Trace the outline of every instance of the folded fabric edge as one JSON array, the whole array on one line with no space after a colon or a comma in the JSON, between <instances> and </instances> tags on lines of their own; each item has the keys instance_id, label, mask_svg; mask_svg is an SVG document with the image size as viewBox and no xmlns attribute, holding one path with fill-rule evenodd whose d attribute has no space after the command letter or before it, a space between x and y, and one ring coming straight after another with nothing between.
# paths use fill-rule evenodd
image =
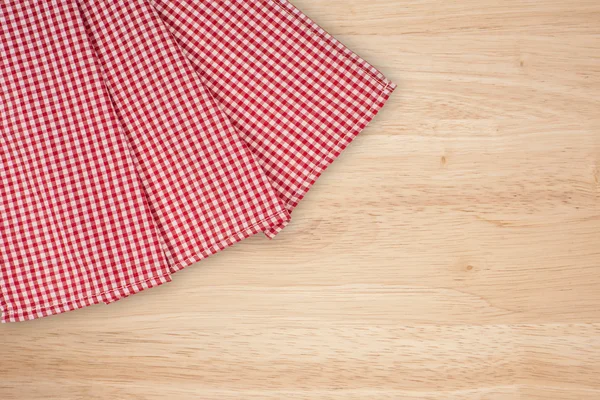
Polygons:
<instances>
[{"instance_id":1,"label":"folded fabric edge","mask_svg":"<svg viewBox=\"0 0 600 400\"><path fill-rule=\"evenodd\" d=\"M290 213L285 210L269 216L255 224L239 231L191 257L171 267L169 272L114 289L110 291L87 297L49 306L18 310L12 310L3 305L0 309L1 316L0 323L21 322L46 317L70 311L101 303L110 304L123 299L138 292L170 282L172 279L171 275L178 271L226 248L250 236L275 226L284 225L290 218Z\"/></svg>"},{"instance_id":2,"label":"folded fabric edge","mask_svg":"<svg viewBox=\"0 0 600 400\"><path fill-rule=\"evenodd\" d=\"M96 304L103 303L107 304L149 288L155 287L171 281L170 273L159 275L102 293L88 297L50 306L20 310L16 310L2 309L1 323L26 321L50 316L82 308Z\"/></svg>"},{"instance_id":3,"label":"folded fabric edge","mask_svg":"<svg viewBox=\"0 0 600 400\"><path fill-rule=\"evenodd\" d=\"M286 210L282 211L267 217L255 224L246 228L242 229L223 239L190 257L176 264L171 267L171 272L174 273L200 261L242 240L260 232L266 231L278 226L286 224L290 219L290 213Z\"/></svg>"},{"instance_id":4,"label":"folded fabric edge","mask_svg":"<svg viewBox=\"0 0 600 400\"><path fill-rule=\"evenodd\" d=\"M327 156L323 157L317 165L308 175L296 193L284 204L290 213L297 206L324 171L335 161L348 146L369 124L384 106L389 99L392 93L398 86L391 81L385 79L383 82L384 86L377 100L370 106L360 122L342 134L342 138L337 148L331 151ZM288 225L289 220L283 223L267 229L263 232L267 238L273 239Z\"/></svg>"},{"instance_id":5,"label":"folded fabric edge","mask_svg":"<svg viewBox=\"0 0 600 400\"><path fill-rule=\"evenodd\" d=\"M292 197L286 200L285 208L291 213L320 176L339 156L358 134L362 132L384 106L392 93L397 87L395 83L386 78L383 73L345 45L299 9L288 0L271 0L295 20L327 46L329 46L350 64L354 66L356 73L360 75L361 79L374 81L378 83L382 89L377 99L371 104L365 104L369 107L359 122L346 131L341 133L342 138L337 148L331 151L318 162L316 166L307 176L300 187ZM263 231L266 237L273 240L291 221L287 221L282 224Z\"/></svg>"}]
</instances>

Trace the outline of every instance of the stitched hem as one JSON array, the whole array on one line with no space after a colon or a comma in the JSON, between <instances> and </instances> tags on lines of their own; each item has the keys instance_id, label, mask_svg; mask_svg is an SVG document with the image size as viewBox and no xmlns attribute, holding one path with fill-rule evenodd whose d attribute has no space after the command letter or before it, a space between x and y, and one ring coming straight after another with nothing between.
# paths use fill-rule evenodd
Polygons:
<instances>
[{"instance_id":1,"label":"stitched hem","mask_svg":"<svg viewBox=\"0 0 600 400\"><path fill-rule=\"evenodd\" d=\"M194 255L171 266L171 272L174 273L200 261L238 242L255 234L283 224L284 226L290 219L289 211L285 210L272 215L249 227L242 229L227 237L213 244L208 248L200 250Z\"/></svg>"},{"instance_id":2,"label":"stitched hem","mask_svg":"<svg viewBox=\"0 0 600 400\"><path fill-rule=\"evenodd\" d=\"M311 19L299 9L287 0L272 0L296 22L298 22L308 31L334 50L340 60L344 61L348 61L356 73L368 78L378 80L382 87L388 87L391 83L380 71L346 46Z\"/></svg>"},{"instance_id":3,"label":"stitched hem","mask_svg":"<svg viewBox=\"0 0 600 400\"><path fill-rule=\"evenodd\" d=\"M301 23L304 28L334 50L340 59L350 63L357 75L362 79L368 79L381 85L381 91L375 100L373 100L365 112L360 118L359 122L346 131L340 134L341 138L336 147L318 161L316 165L304 179L301 185L291 198L285 199L285 207L291 213L313 185L321 174L333 163L360 132L364 130L386 103L392 92L397 88L396 84L388 79L378 70L344 45L304 14L287 0L273 0L295 21ZM288 225L289 220L265 230L264 234L271 240Z\"/></svg>"},{"instance_id":4,"label":"stitched hem","mask_svg":"<svg viewBox=\"0 0 600 400\"><path fill-rule=\"evenodd\" d=\"M15 310L10 309L4 302L0 304L1 323L14 322L19 322L41 318L74 310L101 303L110 304L146 289L154 287L172 281L171 274L176 272L250 236L275 226L285 224L290 218L289 212L285 210L270 216L215 243L210 247L199 252L195 255L170 267L169 272L159 275L105 292L88 297L69 301L49 306Z\"/></svg>"},{"instance_id":5,"label":"stitched hem","mask_svg":"<svg viewBox=\"0 0 600 400\"><path fill-rule=\"evenodd\" d=\"M320 160L317 166L311 170L311 171L303 181L300 187L291 198L287 199L285 206L291 215L292 210L297 206L324 171L335 161L360 132L362 132L378 113L385 104L396 87L395 83L389 82L388 86L384 87L380 95L361 119L361 122L357 124L343 135L336 149L332 150L329 154ZM285 222L264 231L264 234L271 240L284 229L288 225L289 221Z\"/></svg>"},{"instance_id":6,"label":"stitched hem","mask_svg":"<svg viewBox=\"0 0 600 400\"><path fill-rule=\"evenodd\" d=\"M92 305L101 303L102 302L108 304L139 292L171 281L170 273L159 275L105 292L81 299L74 300L50 306L25 309L21 310L13 310L5 309L2 314L1 323L26 321L58 314Z\"/></svg>"}]
</instances>

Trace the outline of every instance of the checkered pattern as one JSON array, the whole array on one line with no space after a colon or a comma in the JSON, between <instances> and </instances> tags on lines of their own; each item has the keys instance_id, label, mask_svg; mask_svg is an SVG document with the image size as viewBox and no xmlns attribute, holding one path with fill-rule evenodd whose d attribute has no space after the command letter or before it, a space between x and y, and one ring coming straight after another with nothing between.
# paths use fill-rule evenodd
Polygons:
<instances>
[{"instance_id":1,"label":"checkered pattern","mask_svg":"<svg viewBox=\"0 0 600 400\"><path fill-rule=\"evenodd\" d=\"M319 176L377 113L395 87L381 73L351 52L285 0L13 0L0 3L1 72L0 191L0 304L4 322L32 319L101 302L109 303L143 289L169 281L171 274L259 231L273 238L289 221L291 212Z\"/></svg>"},{"instance_id":2,"label":"checkered pattern","mask_svg":"<svg viewBox=\"0 0 600 400\"><path fill-rule=\"evenodd\" d=\"M89 36L93 42L104 71L107 85L119 116L130 140L140 168L140 175L160 231L166 243L166 254L175 271L194 263L223 248L252 234L262 231L289 219L289 214L254 157L208 91L152 6L145 0L78 0L86 22Z\"/></svg>"},{"instance_id":3,"label":"checkered pattern","mask_svg":"<svg viewBox=\"0 0 600 400\"><path fill-rule=\"evenodd\" d=\"M356 135L366 127L388 99L395 86L377 70L340 43L286 0L151 0L163 19L209 89L253 152L287 209L291 212L320 175L340 154ZM287 221L266 230L267 236L272 237L280 231Z\"/></svg>"},{"instance_id":4,"label":"checkered pattern","mask_svg":"<svg viewBox=\"0 0 600 400\"><path fill-rule=\"evenodd\" d=\"M0 2L0 53L2 57L0 73L1 102L0 107L0 300L3 322L31 319L67 311L100 302L109 302L151 286L169 281L169 266L162 249L162 241L136 172L134 162L104 84L76 4L69 0L55 1L30 1L17 0Z\"/></svg>"}]
</instances>

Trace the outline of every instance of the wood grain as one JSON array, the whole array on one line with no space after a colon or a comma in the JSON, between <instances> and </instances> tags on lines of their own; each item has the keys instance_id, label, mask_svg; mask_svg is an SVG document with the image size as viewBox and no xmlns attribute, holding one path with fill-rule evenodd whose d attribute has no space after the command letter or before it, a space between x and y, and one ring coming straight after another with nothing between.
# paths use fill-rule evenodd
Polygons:
<instances>
[{"instance_id":1,"label":"wood grain","mask_svg":"<svg viewBox=\"0 0 600 400\"><path fill-rule=\"evenodd\" d=\"M102 305L36 321L0 326L0 400L15 399L373 399L508 400L519 399L600 399L600 24L600 1L518 0L418 0L294 0L297 5L332 34L385 72L399 87L384 110L316 184L294 214L293 222L273 243L256 236L176 275L173 282L107 306Z\"/></svg>"}]
</instances>

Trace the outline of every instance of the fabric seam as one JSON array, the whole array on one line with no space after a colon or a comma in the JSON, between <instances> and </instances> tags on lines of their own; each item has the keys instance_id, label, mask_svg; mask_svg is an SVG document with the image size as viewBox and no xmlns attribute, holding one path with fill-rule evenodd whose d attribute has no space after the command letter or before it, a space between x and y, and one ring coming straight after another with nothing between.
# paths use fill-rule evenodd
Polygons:
<instances>
[{"instance_id":1,"label":"fabric seam","mask_svg":"<svg viewBox=\"0 0 600 400\"><path fill-rule=\"evenodd\" d=\"M373 101L370 108L366 112L361 115L361 119L367 118L372 115L374 116L374 112L380 102L385 96L388 92L392 84L387 84L382 90L379 94L376 100ZM313 168L308 175L309 179L305 182L311 181L318 178L320 172L325 166L329 165L326 159L321 163ZM352 139L358 136L352 133L356 130L356 125L353 131L348 131L344 136L345 139ZM343 151L347 146L351 142L348 142L339 150ZM298 193L302 191L299 189L293 196L294 200L298 195ZM361 129L358 133L360 133Z\"/></svg>"},{"instance_id":2,"label":"fabric seam","mask_svg":"<svg viewBox=\"0 0 600 400\"><path fill-rule=\"evenodd\" d=\"M19 309L12 309L8 308L4 312L5 316L14 316L15 314L22 313L44 312L55 307L65 306L67 308L74 303L80 302L81 303L87 303L87 300L93 300L101 297L107 294L130 288L136 285L140 285L151 281L166 277L170 277L171 274L168 272L163 274L154 276L150 278L132 283L113 289L102 292L98 294L65 302L61 302L42 307L32 307L21 310ZM103 302L101 298L98 302L92 304L96 304Z\"/></svg>"},{"instance_id":3,"label":"fabric seam","mask_svg":"<svg viewBox=\"0 0 600 400\"><path fill-rule=\"evenodd\" d=\"M362 65L361 64L360 60L375 70L376 68L356 54L357 58L353 58L350 54L344 52L338 47L346 47L342 42L337 39L300 10L290 2L287 0L271 0L282 10L292 18L300 23L306 28L307 32L322 40L334 49L336 55L340 60L347 59L366 75L368 78L376 79L378 84L384 87L385 90L392 83L384 76L379 76ZM307 19L305 20L292 12L288 7L297 10ZM320 28L323 32L319 32Z\"/></svg>"},{"instance_id":4,"label":"fabric seam","mask_svg":"<svg viewBox=\"0 0 600 400\"><path fill-rule=\"evenodd\" d=\"M222 247L220 246L228 247L242 240L252 234L260 232L254 230L266 223L274 220L276 222L281 217L284 221L289 219L289 211L285 210L273 214L246 228L237 231L216 243L212 247ZM206 256L200 251L193 256L179 262L171 267L171 273L177 272L185 268L190 265L200 261L217 252L213 250L208 250ZM271 224L263 229L268 229L274 224ZM231 240L235 241L232 243L227 243Z\"/></svg>"},{"instance_id":5,"label":"fabric seam","mask_svg":"<svg viewBox=\"0 0 600 400\"><path fill-rule=\"evenodd\" d=\"M302 198L308 191L312 185L320 175L332 162L329 162L327 158L323 158L321 162L313 168L311 170L307 175L301 186L295 191L293 196L286 202L286 206L296 206ZM375 116L378 104L385 98L386 94L390 94L394 90L395 86L394 82L389 82L381 91L376 99L371 102L370 108L361 115L361 119L367 119ZM347 131L342 137L345 142L340 149L340 154L365 127L359 131L356 124L352 129ZM373 119L368 119L367 124L372 120Z\"/></svg>"},{"instance_id":6,"label":"fabric seam","mask_svg":"<svg viewBox=\"0 0 600 400\"><path fill-rule=\"evenodd\" d=\"M59 302L43 307L31 307L24 309L13 309L6 304L6 307L0 309L3 313L5 318L14 316L20 313L26 313L43 312L56 307L63 307L67 308L74 303L87 303L110 293L115 293L122 290L130 288L136 285L140 285L150 281L166 277L171 277L171 274L185 268L180 266L192 258L189 258L170 267L170 269L179 268L163 274L154 276L144 280L138 281L93 295L64 302ZM238 234L244 236L250 233L255 229L261 225L272 220L277 219L277 217L286 217L290 214L285 210L271 215L256 223L244 229L238 231L218 242L215 246L225 245L225 247L228 247L227 241L233 239L237 242L241 241L243 237L238 239ZM194 257L200 255L200 258L191 263L195 263L205 258L207 258L199 251ZM210 254L216 253L212 251L206 251Z\"/></svg>"}]
</instances>

